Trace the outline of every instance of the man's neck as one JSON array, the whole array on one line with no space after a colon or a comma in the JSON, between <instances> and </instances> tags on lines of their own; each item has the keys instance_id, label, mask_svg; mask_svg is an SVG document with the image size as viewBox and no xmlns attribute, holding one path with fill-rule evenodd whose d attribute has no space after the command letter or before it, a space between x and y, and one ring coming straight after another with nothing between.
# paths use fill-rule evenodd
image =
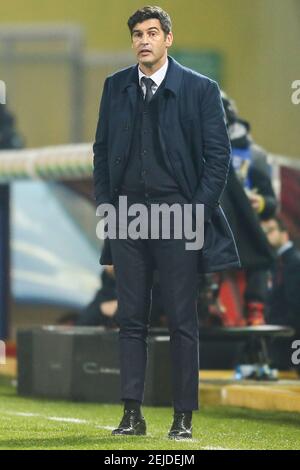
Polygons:
<instances>
[{"instance_id":1,"label":"man's neck","mask_svg":"<svg viewBox=\"0 0 300 470\"><path fill-rule=\"evenodd\" d=\"M144 64L139 64L139 67L142 72L147 76L150 76L154 74L155 73L166 64L167 59L167 55L165 55L160 61L154 64L147 66Z\"/></svg>"}]
</instances>

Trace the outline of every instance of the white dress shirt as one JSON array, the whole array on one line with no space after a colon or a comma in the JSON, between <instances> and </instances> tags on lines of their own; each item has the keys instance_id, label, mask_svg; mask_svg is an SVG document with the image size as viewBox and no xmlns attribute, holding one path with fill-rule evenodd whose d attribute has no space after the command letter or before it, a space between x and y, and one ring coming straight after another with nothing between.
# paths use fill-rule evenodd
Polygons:
<instances>
[{"instance_id":1,"label":"white dress shirt","mask_svg":"<svg viewBox=\"0 0 300 470\"><path fill-rule=\"evenodd\" d=\"M289 249L294 245L292 241L290 241L286 242L281 248L279 248L277 252L278 256L281 256Z\"/></svg>"},{"instance_id":2,"label":"white dress shirt","mask_svg":"<svg viewBox=\"0 0 300 470\"><path fill-rule=\"evenodd\" d=\"M151 87L152 93L154 94L164 79L168 68L168 64L169 60L168 57L164 65L152 75L150 76L146 76L138 67L139 79L139 83L142 89L145 98L146 91L146 87L145 85L141 80L141 78L145 76L145 77L150 78L152 79L154 83Z\"/></svg>"}]
</instances>

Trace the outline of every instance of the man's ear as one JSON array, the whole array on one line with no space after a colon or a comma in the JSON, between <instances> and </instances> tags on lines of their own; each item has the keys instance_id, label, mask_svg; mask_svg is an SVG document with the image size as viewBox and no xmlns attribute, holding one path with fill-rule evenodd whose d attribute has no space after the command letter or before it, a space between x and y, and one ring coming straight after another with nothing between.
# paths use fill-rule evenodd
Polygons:
<instances>
[{"instance_id":1,"label":"man's ear","mask_svg":"<svg viewBox=\"0 0 300 470\"><path fill-rule=\"evenodd\" d=\"M169 32L166 38L166 45L168 48L172 46L173 40L174 39L173 34L171 31L170 34Z\"/></svg>"}]
</instances>

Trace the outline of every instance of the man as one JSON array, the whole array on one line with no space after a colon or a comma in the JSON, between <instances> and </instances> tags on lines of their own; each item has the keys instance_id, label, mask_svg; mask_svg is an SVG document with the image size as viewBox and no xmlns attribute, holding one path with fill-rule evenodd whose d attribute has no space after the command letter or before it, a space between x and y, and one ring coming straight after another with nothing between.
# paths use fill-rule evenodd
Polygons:
<instances>
[{"instance_id":1,"label":"man","mask_svg":"<svg viewBox=\"0 0 300 470\"><path fill-rule=\"evenodd\" d=\"M250 134L250 124L239 117L235 103L222 91L222 99L227 121L227 125L232 151L232 168L229 173L227 185L221 200L222 207L229 221L235 237L242 265L246 275L246 287L244 295L245 303L245 320L249 326L257 326L265 324L265 306L267 299L267 287L268 271L274 260L274 256L260 225L260 221L274 216L277 208L277 200L272 185L270 170L267 160L267 155L266 151L254 143Z\"/></svg>"},{"instance_id":2,"label":"man","mask_svg":"<svg viewBox=\"0 0 300 470\"><path fill-rule=\"evenodd\" d=\"M147 355L147 338L154 268L158 270L163 303L170 332L174 418L168 438L192 438L192 411L198 409L198 329L196 304L197 294L197 270L216 271L239 265L239 259L230 228L219 205L219 199L225 184L230 158L230 147L218 85L214 81L178 64L167 52L173 41L170 16L160 8L148 6L134 13L128 21L132 44L138 63L107 78L104 85L94 148L94 184L97 204L110 203L118 204L117 196L126 195L130 204L141 202L150 208L154 203L179 204L192 203L193 213L197 213L197 204L204 204L205 238L203 250L185 250L186 239L121 239L106 238L100 264L114 264L117 286L120 332L121 393L124 404L124 414L119 426L113 431L114 435L146 435L146 424L141 412L143 398Z\"/></svg>"},{"instance_id":3,"label":"man","mask_svg":"<svg viewBox=\"0 0 300 470\"><path fill-rule=\"evenodd\" d=\"M118 326L117 319L118 313L117 296L114 270L112 266L106 266L101 273L101 287L97 292L94 298L80 313L75 324L78 326L103 326L107 328L115 328Z\"/></svg>"},{"instance_id":4,"label":"man","mask_svg":"<svg viewBox=\"0 0 300 470\"><path fill-rule=\"evenodd\" d=\"M290 239L286 226L279 217L275 217L262 222L262 226L267 236L270 243L277 253L277 260L275 268L273 272L273 277L272 288L270 294L270 303L269 322L273 324L279 324L288 325L294 327L296 331L300 331L300 252L296 250L294 244Z\"/></svg>"}]
</instances>

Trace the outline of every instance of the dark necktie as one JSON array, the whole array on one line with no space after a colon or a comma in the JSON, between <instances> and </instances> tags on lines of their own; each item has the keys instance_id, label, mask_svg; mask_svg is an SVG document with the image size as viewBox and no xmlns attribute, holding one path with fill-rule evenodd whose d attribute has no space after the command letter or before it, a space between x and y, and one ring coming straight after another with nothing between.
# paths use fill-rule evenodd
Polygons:
<instances>
[{"instance_id":1,"label":"dark necktie","mask_svg":"<svg viewBox=\"0 0 300 470\"><path fill-rule=\"evenodd\" d=\"M154 85L154 81L150 78L148 78L144 76L141 80L142 80L146 88L146 92L145 99L146 103L149 103L153 95L152 89L152 85Z\"/></svg>"}]
</instances>

